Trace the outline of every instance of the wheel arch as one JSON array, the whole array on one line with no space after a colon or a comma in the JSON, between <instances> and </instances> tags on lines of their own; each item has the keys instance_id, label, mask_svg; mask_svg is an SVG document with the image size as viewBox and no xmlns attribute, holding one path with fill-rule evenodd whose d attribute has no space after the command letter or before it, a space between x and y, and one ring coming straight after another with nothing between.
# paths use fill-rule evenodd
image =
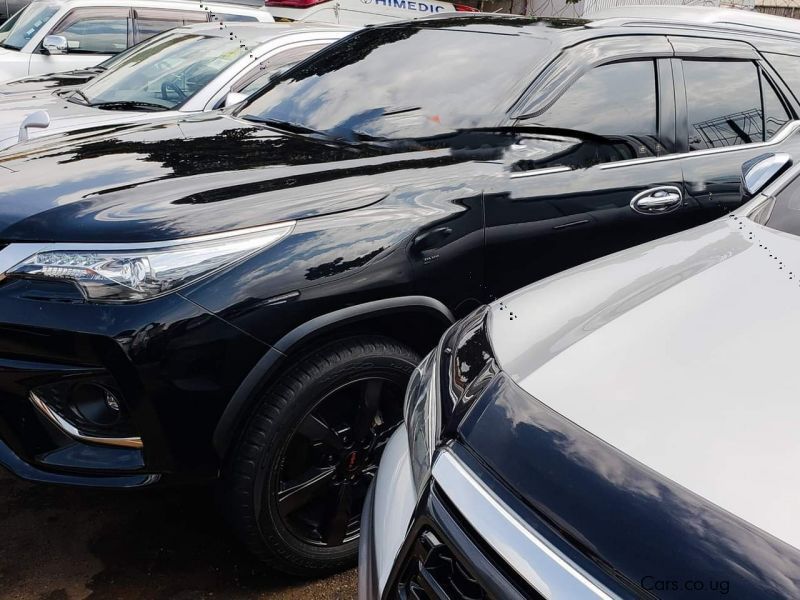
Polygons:
<instances>
[{"instance_id":1,"label":"wheel arch","mask_svg":"<svg viewBox=\"0 0 800 600\"><path fill-rule=\"evenodd\" d=\"M446 328L455 322L455 317L448 307L438 300L427 296L405 296L378 300L343 308L314 318L303 323L286 334L267 351L241 383L231 398L222 414L213 434L213 445L219 457L224 458L234 444L236 435L249 415L260 392L279 376L283 370L305 354L317 349L320 345L337 338L345 331L347 337L362 334L383 334L407 345L422 353L434 346ZM411 318L415 326L410 328L408 320L396 321L401 314Z\"/></svg>"}]
</instances>

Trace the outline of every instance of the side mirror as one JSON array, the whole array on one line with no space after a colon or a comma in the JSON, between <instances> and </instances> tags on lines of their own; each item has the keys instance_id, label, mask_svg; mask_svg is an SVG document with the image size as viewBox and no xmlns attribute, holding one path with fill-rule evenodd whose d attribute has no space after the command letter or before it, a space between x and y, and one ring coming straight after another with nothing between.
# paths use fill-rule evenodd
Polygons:
<instances>
[{"instance_id":1,"label":"side mirror","mask_svg":"<svg viewBox=\"0 0 800 600\"><path fill-rule=\"evenodd\" d=\"M225 98L224 104L225 108L233 106L242 102L248 98L248 95L236 92L229 92Z\"/></svg>"},{"instance_id":2,"label":"side mirror","mask_svg":"<svg viewBox=\"0 0 800 600\"><path fill-rule=\"evenodd\" d=\"M741 188L743 200L749 200L764 190L765 187L773 181L792 164L792 156L786 153L769 153L761 155L749 160L742 165L742 186Z\"/></svg>"},{"instance_id":3,"label":"side mirror","mask_svg":"<svg viewBox=\"0 0 800 600\"><path fill-rule=\"evenodd\" d=\"M68 51L68 42L66 36L56 35L48 35L44 38L43 45L43 50L50 55L57 55L66 54Z\"/></svg>"},{"instance_id":4,"label":"side mirror","mask_svg":"<svg viewBox=\"0 0 800 600\"><path fill-rule=\"evenodd\" d=\"M29 137L28 133L28 129L33 128L47 128L50 124L50 117L48 112L43 110L39 110L27 116L23 121L20 127L18 137L18 142L23 142L28 141Z\"/></svg>"}]
</instances>

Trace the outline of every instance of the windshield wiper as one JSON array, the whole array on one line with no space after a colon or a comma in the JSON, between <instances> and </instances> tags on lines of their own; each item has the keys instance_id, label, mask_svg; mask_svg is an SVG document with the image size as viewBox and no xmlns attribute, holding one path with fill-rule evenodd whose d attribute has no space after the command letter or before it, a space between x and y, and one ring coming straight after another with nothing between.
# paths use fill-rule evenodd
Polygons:
<instances>
[{"instance_id":1,"label":"windshield wiper","mask_svg":"<svg viewBox=\"0 0 800 600\"><path fill-rule=\"evenodd\" d=\"M113 101L109 102L101 102L89 105L97 108L111 110L135 110L158 111L164 111L169 110L169 108L159 104L141 101Z\"/></svg>"}]
</instances>

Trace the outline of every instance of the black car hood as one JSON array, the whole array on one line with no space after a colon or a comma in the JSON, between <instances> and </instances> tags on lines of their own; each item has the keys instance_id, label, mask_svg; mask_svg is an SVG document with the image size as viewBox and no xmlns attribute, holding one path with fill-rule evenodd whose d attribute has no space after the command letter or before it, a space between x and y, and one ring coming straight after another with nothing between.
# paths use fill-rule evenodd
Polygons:
<instances>
[{"instance_id":1,"label":"black car hood","mask_svg":"<svg viewBox=\"0 0 800 600\"><path fill-rule=\"evenodd\" d=\"M386 185L377 188L371 175L400 168L421 168L448 157L448 151L413 152L397 155L303 136L286 134L218 113L191 118L162 120L145 126L123 126L85 130L18 145L0 154L0 241L135 242L194 236L355 209L382 200L391 188L391 179L383 178Z\"/></svg>"},{"instance_id":2,"label":"black car hood","mask_svg":"<svg viewBox=\"0 0 800 600\"><path fill-rule=\"evenodd\" d=\"M534 529L549 531L550 540L567 555L582 556L579 565L607 580L615 580L620 588L613 590L623 597L685 598L690 596L707 597L730 593L733 598L800 598L800 551L654 471L596 437L526 393L502 371L492 381L460 428L460 435L472 457L502 480L511 504L521 501L521 512ZM741 486L748 486L747 473L742 473Z\"/></svg>"}]
</instances>

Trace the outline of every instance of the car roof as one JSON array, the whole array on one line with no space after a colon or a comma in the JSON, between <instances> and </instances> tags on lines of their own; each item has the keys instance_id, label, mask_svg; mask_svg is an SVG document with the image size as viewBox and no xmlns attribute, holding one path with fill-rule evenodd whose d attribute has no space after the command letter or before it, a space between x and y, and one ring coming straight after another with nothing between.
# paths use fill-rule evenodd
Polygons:
<instances>
[{"instance_id":1,"label":"car roof","mask_svg":"<svg viewBox=\"0 0 800 600\"><path fill-rule=\"evenodd\" d=\"M321 33L328 32L349 33L356 30L356 28L343 26L319 24L293 23L252 22L224 21L188 25L170 30L170 33L182 32L213 37L226 37L233 33L243 42L250 44L260 44L284 36L301 33Z\"/></svg>"},{"instance_id":2,"label":"car roof","mask_svg":"<svg viewBox=\"0 0 800 600\"><path fill-rule=\"evenodd\" d=\"M688 30L733 39L748 35L751 40L773 38L777 43L789 39L800 41L800 20L731 8L643 6L631 6L597 11L586 18L576 19L556 17L529 17L505 14L485 13L441 13L437 15L400 22L384 23L370 27L391 27L404 26L467 30L477 32L528 35L541 38L551 38L555 44L565 47L594 38L625 35L654 34L664 35L684 33Z\"/></svg>"},{"instance_id":3,"label":"car roof","mask_svg":"<svg viewBox=\"0 0 800 600\"><path fill-rule=\"evenodd\" d=\"M604 9L588 14L587 18L592 21L590 26L595 28L664 25L683 26L692 25L704 28L743 30L759 34L793 34L800 35L800 21L796 19L735 8L723 8L692 6L628 6Z\"/></svg>"},{"instance_id":4,"label":"car roof","mask_svg":"<svg viewBox=\"0 0 800 600\"><path fill-rule=\"evenodd\" d=\"M212 1L207 3L193 0L56 0L56 4L73 6L108 7L138 5L147 6L154 5L163 6L164 8L187 9L196 11L201 10L206 6L211 10L227 10L231 13L241 14L256 13L269 13L263 6L250 6L245 4L221 1ZM36 2L52 2L52 0L32 0Z\"/></svg>"}]
</instances>

